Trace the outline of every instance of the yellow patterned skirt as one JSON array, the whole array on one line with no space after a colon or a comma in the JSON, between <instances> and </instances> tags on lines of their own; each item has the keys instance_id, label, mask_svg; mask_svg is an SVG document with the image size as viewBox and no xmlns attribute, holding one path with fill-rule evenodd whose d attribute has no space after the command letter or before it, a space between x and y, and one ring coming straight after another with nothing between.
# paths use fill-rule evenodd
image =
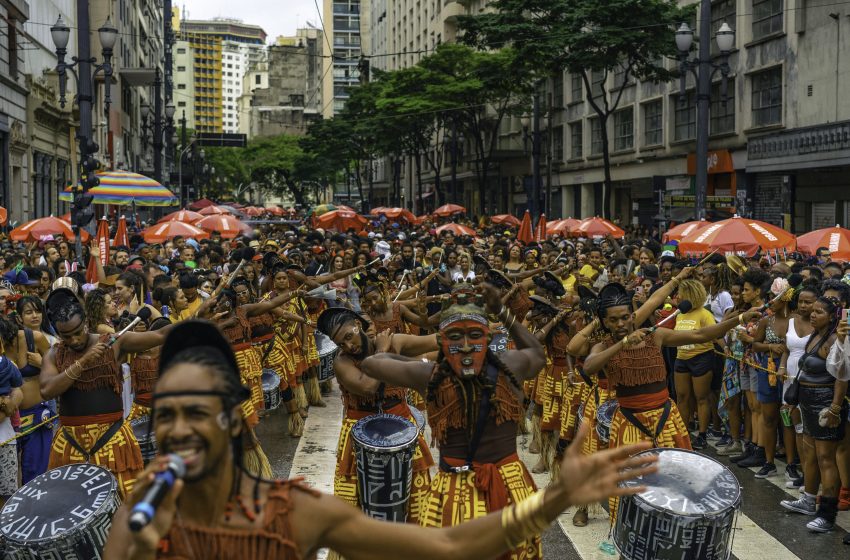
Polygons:
<instances>
[{"instance_id":1,"label":"yellow patterned skirt","mask_svg":"<svg viewBox=\"0 0 850 560\"><path fill-rule=\"evenodd\" d=\"M147 416L150 416L151 412L151 408L140 404L134 401L131 408L129 415L127 417L127 422L134 420Z\"/></svg>"},{"instance_id":2,"label":"yellow patterned skirt","mask_svg":"<svg viewBox=\"0 0 850 560\"><path fill-rule=\"evenodd\" d=\"M250 401L253 407L253 411L263 410L264 406L264 402L262 384L261 380L262 376L262 365L260 360L261 356L258 352L257 348L251 347L235 351L236 360L239 367L241 380L242 384L249 388L251 392ZM248 412L243 405L243 411L249 416Z\"/></svg>"},{"instance_id":3,"label":"yellow patterned skirt","mask_svg":"<svg viewBox=\"0 0 850 560\"><path fill-rule=\"evenodd\" d=\"M283 341L281 335L278 335L273 338L271 348L263 365L276 372L280 379L282 388L289 386L292 390L296 387L294 362L287 348L287 343Z\"/></svg>"},{"instance_id":4,"label":"yellow patterned skirt","mask_svg":"<svg viewBox=\"0 0 850 560\"><path fill-rule=\"evenodd\" d=\"M563 400L560 409L559 440L563 440L569 442L574 439L577 426L578 415L581 404L589 399L592 395L592 387L582 380L571 383L568 378L564 378L564 384L565 388Z\"/></svg>"},{"instance_id":5,"label":"yellow patterned skirt","mask_svg":"<svg viewBox=\"0 0 850 560\"><path fill-rule=\"evenodd\" d=\"M691 446L689 432L675 403L671 399L670 403L671 407L669 415L661 432L656 440L657 447L664 448L677 448L691 450ZM612 420L610 434L609 448L613 449L622 446L650 440L641 430L629 421L618 407ZM653 434L657 428L663 412L663 406L650 410L634 413L635 418ZM609 498L609 512L611 523L615 522L619 498Z\"/></svg>"},{"instance_id":6,"label":"yellow patterned skirt","mask_svg":"<svg viewBox=\"0 0 850 560\"><path fill-rule=\"evenodd\" d=\"M569 371L566 363L562 364L553 363L547 367L546 375L538 377L538 387L541 397L539 404L542 404L541 425L541 431L560 433L561 409L565 400L564 390L569 385L568 376Z\"/></svg>"},{"instance_id":7,"label":"yellow patterned skirt","mask_svg":"<svg viewBox=\"0 0 850 560\"><path fill-rule=\"evenodd\" d=\"M430 488L423 500L419 524L423 527L443 527L454 526L467 521L485 516L492 512L488 506L488 492L476 485L476 473L474 468L466 472L452 473L439 470L431 483ZM536 491L536 487L526 466L513 454L496 465L485 465L486 469L492 470L490 484L502 484L507 494L507 504L517 503L527 498ZM523 542L516 548L500 556L498 560L530 560L542 558L540 536Z\"/></svg>"},{"instance_id":8,"label":"yellow patterned skirt","mask_svg":"<svg viewBox=\"0 0 850 560\"><path fill-rule=\"evenodd\" d=\"M49 460L48 469L52 469L66 465L88 462L106 468L117 478L119 490L122 500L131 494L136 477L144 467L140 448L128 421L124 420L122 425L105 445L86 461L84 456L68 442L64 430L68 431L77 443L84 449L88 450L92 448L100 437L109 429L112 423L97 423L74 426L60 426L53 438Z\"/></svg>"},{"instance_id":9,"label":"yellow patterned skirt","mask_svg":"<svg viewBox=\"0 0 850 560\"><path fill-rule=\"evenodd\" d=\"M585 406L583 412L582 423L588 423L590 428L590 432L583 445L582 450L583 454L589 455L607 447L601 443L596 429L597 419L597 412L599 405L615 398L614 391L607 389L607 383L604 389L597 384L588 392L588 395L584 402Z\"/></svg>"},{"instance_id":10,"label":"yellow patterned skirt","mask_svg":"<svg viewBox=\"0 0 850 560\"><path fill-rule=\"evenodd\" d=\"M344 417L337 448L337 464L334 479L334 495L360 509L360 500L357 480L356 461L351 430L360 418ZM413 472L411 492L409 503L408 523L419 523L421 518L420 510L422 501L428 491L431 484L430 468L434 463L424 435L420 435L418 443L412 461ZM409 412L405 415L399 414L415 422ZM362 414L361 418L370 414Z\"/></svg>"}]
</instances>

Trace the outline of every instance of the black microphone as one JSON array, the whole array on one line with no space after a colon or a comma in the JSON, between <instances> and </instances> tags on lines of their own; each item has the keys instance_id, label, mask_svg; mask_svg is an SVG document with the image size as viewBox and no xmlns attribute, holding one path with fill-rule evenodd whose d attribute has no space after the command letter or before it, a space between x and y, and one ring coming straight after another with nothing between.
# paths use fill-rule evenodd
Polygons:
<instances>
[{"instance_id":1,"label":"black microphone","mask_svg":"<svg viewBox=\"0 0 850 560\"><path fill-rule=\"evenodd\" d=\"M137 324L143 320L146 322L150 319L152 313L148 307L142 307L138 312L135 318L122 330L111 337L107 343L107 347L111 347L118 339L118 338L128 331L133 329Z\"/></svg>"},{"instance_id":2,"label":"black microphone","mask_svg":"<svg viewBox=\"0 0 850 560\"><path fill-rule=\"evenodd\" d=\"M151 522L155 515L156 509L173 486L177 479L182 479L186 472L185 464L182 458L175 454L168 454L169 461L166 470L155 474L155 479L142 499L133 507L129 520L129 528L134 532L140 531Z\"/></svg>"},{"instance_id":3,"label":"black microphone","mask_svg":"<svg viewBox=\"0 0 850 560\"><path fill-rule=\"evenodd\" d=\"M666 323L672 320L680 314L689 312L694 308L691 302L687 300L684 300L680 302L676 311L667 317L662 320L654 326L650 327L648 333L650 334Z\"/></svg>"}]
</instances>

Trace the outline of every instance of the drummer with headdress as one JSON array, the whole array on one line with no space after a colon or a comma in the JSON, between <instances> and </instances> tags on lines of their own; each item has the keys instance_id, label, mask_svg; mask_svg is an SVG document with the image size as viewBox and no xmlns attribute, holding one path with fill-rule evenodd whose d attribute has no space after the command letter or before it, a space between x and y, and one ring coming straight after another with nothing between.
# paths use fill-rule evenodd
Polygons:
<instances>
[{"instance_id":1,"label":"drummer with headdress","mask_svg":"<svg viewBox=\"0 0 850 560\"><path fill-rule=\"evenodd\" d=\"M440 447L440 468L422 505L421 525L427 527L451 526L487 514L523 500L534 493L535 486L530 473L517 455L517 422L522 414L522 382L542 369L545 363L542 345L501 302L497 289L484 284L487 312L468 290L455 295L455 301L441 313L439 335L440 353L436 363L410 360L393 354L376 354L363 361L362 370L375 380L409 387L426 396L429 422L433 436ZM491 329L487 311L497 316L507 328L518 349L496 354L490 350ZM500 558L532 559L541 557L540 537L530 536Z\"/></svg>"},{"instance_id":2,"label":"drummer with headdress","mask_svg":"<svg viewBox=\"0 0 850 560\"><path fill-rule=\"evenodd\" d=\"M597 311L600 322L607 333L607 337L594 346L584 364L585 373L593 374L605 369L610 388L616 391L617 407L610 425L609 448L647 440L657 447L691 449L689 433L675 403L671 400L667 387L667 372L661 350L663 346L672 347L709 342L721 337L729 330L761 314L757 311L750 311L716 324L692 331L677 331L669 329L635 329L635 314L631 308L632 297L622 285L613 283L605 286L599 293ZM616 501L612 499L610 513L612 517L616 514ZM671 283L678 284L676 277Z\"/></svg>"},{"instance_id":3,"label":"drummer with headdress","mask_svg":"<svg viewBox=\"0 0 850 560\"><path fill-rule=\"evenodd\" d=\"M137 474L143 467L141 451L132 430L123 413L121 364L128 354L143 352L162 344L171 326L152 332L128 332L116 339L111 335L97 335L88 331L83 305L76 295L77 289L72 280L64 278L56 282L46 304L48 317L60 341L44 358L40 375L41 396L45 399L59 398L59 427L53 440L48 468L52 469L67 464L88 462L108 469L117 477L122 497L130 492Z\"/></svg>"},{"instance_id":4,"label":"drummer with headdress","mask_svg":"<svg viewBox=\"0 0 850 560\"><path fill-rule=\"evenodd\" d=\"M415 357L437 349L436 335L418 336L392 333L388 329L378 333L370 330L370 323L363 316L345 308L333 307L323 312L319 318L317 329L332 339L339 348L334 364L334 372L342 393L344 408L344 416L337 449L337 463L334 481L334 495L358 507L357 474L353 445L350 432L357 421L367 416L381 412L398 415L411 420L413 416L407 403L405 386L384 383L367 376L361 368L362 361L368 356L381 352L391 352L410 357ZM415 523L421 519L420 501L429 488L431 480L429 469L434 463L424 436L420 435L418 444L413 457L413 477L408 519Z\"/></svg>"}]
</instances>

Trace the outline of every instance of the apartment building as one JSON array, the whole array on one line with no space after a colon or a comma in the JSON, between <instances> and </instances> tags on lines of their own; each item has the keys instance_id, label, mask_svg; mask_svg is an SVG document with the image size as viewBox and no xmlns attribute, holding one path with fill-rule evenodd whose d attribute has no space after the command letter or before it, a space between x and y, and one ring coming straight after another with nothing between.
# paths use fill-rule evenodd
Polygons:
<instances>
[{"instance_id":1,"label":"apartment building","mask_svg":"<svg viewBox=\"0 0 850 560\"><path fill-rule=\"evenodd\" d=\"M323 58L321 94L322 102L321 112L325 118L329 118L342 109L348 96L349 88L358 84L360 79L361 56L371 55L371 25L370 0L323 0L323 22L331 57Z\"/></svg>"}]
</instances>

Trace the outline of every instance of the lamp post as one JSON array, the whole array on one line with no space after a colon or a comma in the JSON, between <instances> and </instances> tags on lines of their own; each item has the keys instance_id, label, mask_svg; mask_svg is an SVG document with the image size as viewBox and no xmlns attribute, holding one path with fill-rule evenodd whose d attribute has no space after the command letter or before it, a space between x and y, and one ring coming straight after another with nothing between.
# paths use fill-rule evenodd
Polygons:
<instances>
[{"instance_id":1,"label":"lamp post","mask_svg":"<svg viewBox=\"0 0 850 560\"><path fill-rule=\"evenodd\" d=\"M528 128L532 129L530 136L532 143L532 171L533 183L531 191L531 199L528 206L533 221L539 214L540 191L541 175L540 162L541 156L540 123L540 97L539 88L535 86L535 89L532 100L532 118L526 116L522 117L522 121L524 136L524 145L529 137Z\"/></svg>"},{"instance_id":2,"label":"lamp post","mask_svg":"<svg viewBox=\"0 0 850 560\"><path fill-rule=\"evenodd\" d=\"M110 89L110 79L113 74L111 59L118 33L110 18L97 30L102 49L102 64L98 64L95 58L90 56L89 21L89 8L87 0L77 0L77 21L78 25L77 42L78 56L73 56L71 64L65 61L71 30L60 15L56 22L50 29L58 61L56 69L59 77L59 87L60 105L64 108L66 101L67 74L69 70L76 79L80 123L76 137L80 149L79 182L73 189L73 200L71 209L72 225L76 240L77 256L82 264L82 250L79 230L89 224L95 216L91 206L94 197L87 194L89 189L100 184L94 173L100 165L94 156L100 148L92 139L92 107L95 76L102 71L104 78L104 102L107 112L111 104Z\"/></svg>"},{"instance_id":3,"label":"lamp post","mask_svg":"<svg viewBox=\"0 0 850 560\"><path fill-rule=\"evenodd\" d=\"M686 78L688 70L694 75L697 85L697 122L695 196L695 220L705 219L708 174L709 113L711 98L711 82L718 69L722 74L721 95L722 101L726 103L729 68L728 61L729 54L734 44L734 32L728 24L724 22L717 31L716 40L720 53L720 63L713 63L711 56L711 0L701 0L699 18L699 48L695 58L689 60L688 55L693 42L693 31L686 23L682 23L675 35L676 44L680 54L680 102L685 101Z\"/></svg>"},{"instance_id":4,"label":"lamp post","mask_svg":"<svg viewBox=\"0 0 850 560\"><path fill-rule=\"evenodd\" d=\"M464 140L464 136L463 133L457 130L457 124L453 122L452 126L451 151L451 180L450 203L457 204L457 168L459 161L459 159L462 155L462 148Z\"/></svg>"},{"instance_id":5,"label":"lamp post","mask_svg":"<svg viewBox=\"0 0 850 560\"><path fill-rule=\"evenodd\" d=\"M170 99L165 107L165 117L163 117L162 96L161 92L163 83L162 76L159 68L156 68L154 84L154 111L152 122L148 122L152 112L150 105L146 102L141 105L143 142L146 146L148 133L152 130L153 134L154 162L154 179L163 184L162 170L163 148L170 131L173 127L173 118L176 108Z\"/></svg>"}]
</instances>

